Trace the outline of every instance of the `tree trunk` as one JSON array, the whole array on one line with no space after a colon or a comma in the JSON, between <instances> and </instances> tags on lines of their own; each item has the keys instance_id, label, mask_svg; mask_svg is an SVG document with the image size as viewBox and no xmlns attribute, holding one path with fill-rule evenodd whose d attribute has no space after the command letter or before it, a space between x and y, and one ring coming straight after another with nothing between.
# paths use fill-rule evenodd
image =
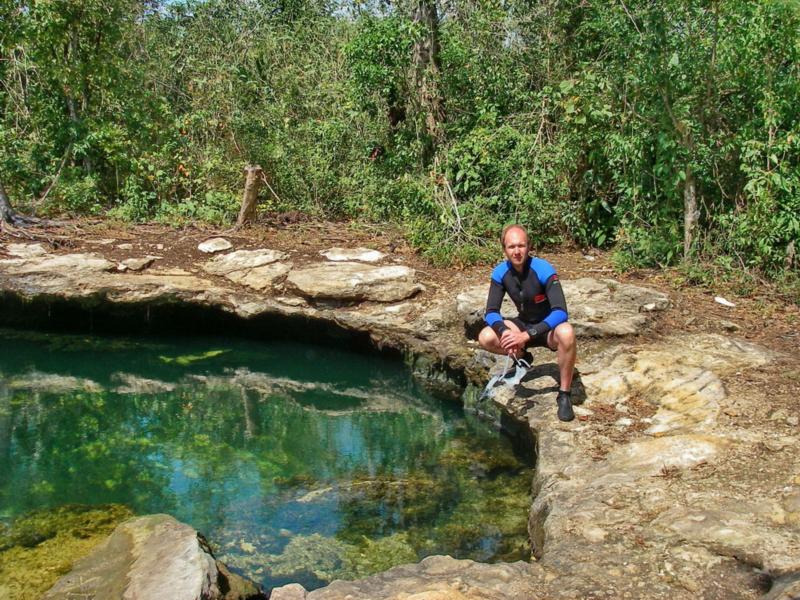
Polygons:
<instances>
[{"instance_id":1,"label":"tree trunk","mask_svg":"<svg viewBox=\"0 0 800 600\"><path fill-rule=\"evenodd\" d=\"M684 260L688 260L690 254L694 236L694 232L699 218L699 211L697 207L696 187L694 177L690 166L687 166L683 192L684 200Z\"/></svg>"},{"instance_id":2,"label":"tree trunk","mask_svg":"<svg viewBox=\"0 0 800 600\"><path fill-rule=\"evenodd\" d=\"M443 126L444 116L444 103L439 90L440 69L439 52L438 16L435 0L418 0L413 19L415 24L421 25L424 32L415 43L413 53L414 77L414 87L417 92L418 103L425 114L425 120L426 130L430 139L432 153L445 142Z\"/></svg>"},{"instance_id":3,"label":"tree trunk","mask_svg":"<svg viewBox=\"0 0 800 600\"><path fill-rule=\"evenodd\" d=\"M5 190L5 188L0 180L0 222L11 224L15 222L15 214Z\"/></svg>"},{"instance_id":4,"label":"tree trunk","mask_svg":"<svg viewBox=\"0 0 800 600\"><path fill-rule=\"evenodd\" d=\"M257 165L250 165L245 168L246 179L240 212L237 220L236 227L240 228L247 222L252 222L255 216L257 201L257 195L262 182L263 175L263 171L261 167Z\"/></svg>"}]
</instances>

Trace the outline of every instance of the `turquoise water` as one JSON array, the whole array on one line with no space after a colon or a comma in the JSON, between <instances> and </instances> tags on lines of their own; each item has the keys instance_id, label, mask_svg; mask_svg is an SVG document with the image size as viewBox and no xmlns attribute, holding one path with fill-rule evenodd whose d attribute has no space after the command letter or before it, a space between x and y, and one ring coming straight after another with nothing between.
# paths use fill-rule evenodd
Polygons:
<instances>
[{"instance_id":1,"label":"turquoise water","mask_svg":"<svg viewBox=\"0 0 800 600\"><path fill-rule=\"evenodd\" d=\"M214 338L155 340L50 335L0 330L0 515L5 522L28 511L74 503L124 503L140 514L166 512L191 525L208 537L219 559L268 587L297 580L311 590L336 578L359 577L435 553L486 561L528 558L527 523L531 469L514 454L508 440L452 403L441 402L427 395L398 361L307 345Z\"/></svg>"}]
</instances>

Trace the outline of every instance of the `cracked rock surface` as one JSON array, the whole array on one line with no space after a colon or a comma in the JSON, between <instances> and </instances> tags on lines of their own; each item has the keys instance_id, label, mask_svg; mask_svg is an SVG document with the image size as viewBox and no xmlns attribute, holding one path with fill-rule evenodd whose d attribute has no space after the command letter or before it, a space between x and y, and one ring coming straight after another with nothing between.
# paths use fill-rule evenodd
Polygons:
<instances>
[{"instance_id":1,"label":"cracked rock surface","mask_svg":"<svg viewBox=\"0 0 800 600\"><path fill-rule=\"evenodd\" d=\"M272 591L272 599L343 600L417 600L593 598L799 598L800 590L800 434L792 410L770 408L761 389L746 384L788 357L730 334L682 332L661 336L649 334L655 322L673 309L667 293L606 278L562 279L568 306L580 343L574 394L577 419L563 424L555 416L558 375L553 353L537 348L533 367L515 389L500 386L489 403L476 404L477 394L465 394L467 408L509 417L532 430L536 441L537 465L528 527L535 559L528 563L488 565L434 556L355 582L336 582L310 593L295 583ZM117 271L118 261L104 254L105 246L91 253L56 253L32 244L7 244L0 260L0 293L27 301L70 300L97 308L109 303L200 305L214 307L243 318L297 316L368 334L375 343L402 351L421 375L436 378L444 368L459 370L478 389L503 364L468 340L480 327L487 282L466 278L458 289L441 286L435 279L385 255L372 264L351 262L370 248L336 249L333 261L316 254L308 260L276 248L233 249L199 257L196 267L161 266L158 259L138 273ZM134 388L149 382L124 381L119 384ZM169 247L156 252L167 257Z\"/></svg>"}]
</instances>

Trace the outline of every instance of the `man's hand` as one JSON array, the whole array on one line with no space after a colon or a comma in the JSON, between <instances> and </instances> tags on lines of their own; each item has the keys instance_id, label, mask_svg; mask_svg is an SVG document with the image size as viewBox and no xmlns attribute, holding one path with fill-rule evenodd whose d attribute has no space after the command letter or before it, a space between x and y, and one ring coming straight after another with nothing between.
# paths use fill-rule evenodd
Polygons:
<instances>
[{"instance_id":1,"label":"man's hand","mask_svg":"<svg viewBox=\"0 0 800 600\"><path fill-rule=\"evenodd\" d=\"M514 354L524 349L525 344L531 339L527 332L517 332L510 329L506 329L501 336L500 341L501 346L508 354Z\"/></svg>"}]
</instances>

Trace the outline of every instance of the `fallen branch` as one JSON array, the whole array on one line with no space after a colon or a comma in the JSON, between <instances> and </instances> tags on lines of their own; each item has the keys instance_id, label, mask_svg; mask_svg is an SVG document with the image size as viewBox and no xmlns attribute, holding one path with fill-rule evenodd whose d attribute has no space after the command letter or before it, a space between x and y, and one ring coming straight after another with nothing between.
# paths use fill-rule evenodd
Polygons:
<instances>
[{"instance_id":1,"label":"fallen branch","mask_svg":"<svg viewBox=\"0 0 800 600\"><path fill-rule=\"evenodd\" d=\"M72 148L72 143L68 144L68 145L60 164L54 177L40 198L36 202L37 206L38 205L44 202L51 191L60 178L61 173L68 159L71 154Z\"/></svg>"}]
</instances>

